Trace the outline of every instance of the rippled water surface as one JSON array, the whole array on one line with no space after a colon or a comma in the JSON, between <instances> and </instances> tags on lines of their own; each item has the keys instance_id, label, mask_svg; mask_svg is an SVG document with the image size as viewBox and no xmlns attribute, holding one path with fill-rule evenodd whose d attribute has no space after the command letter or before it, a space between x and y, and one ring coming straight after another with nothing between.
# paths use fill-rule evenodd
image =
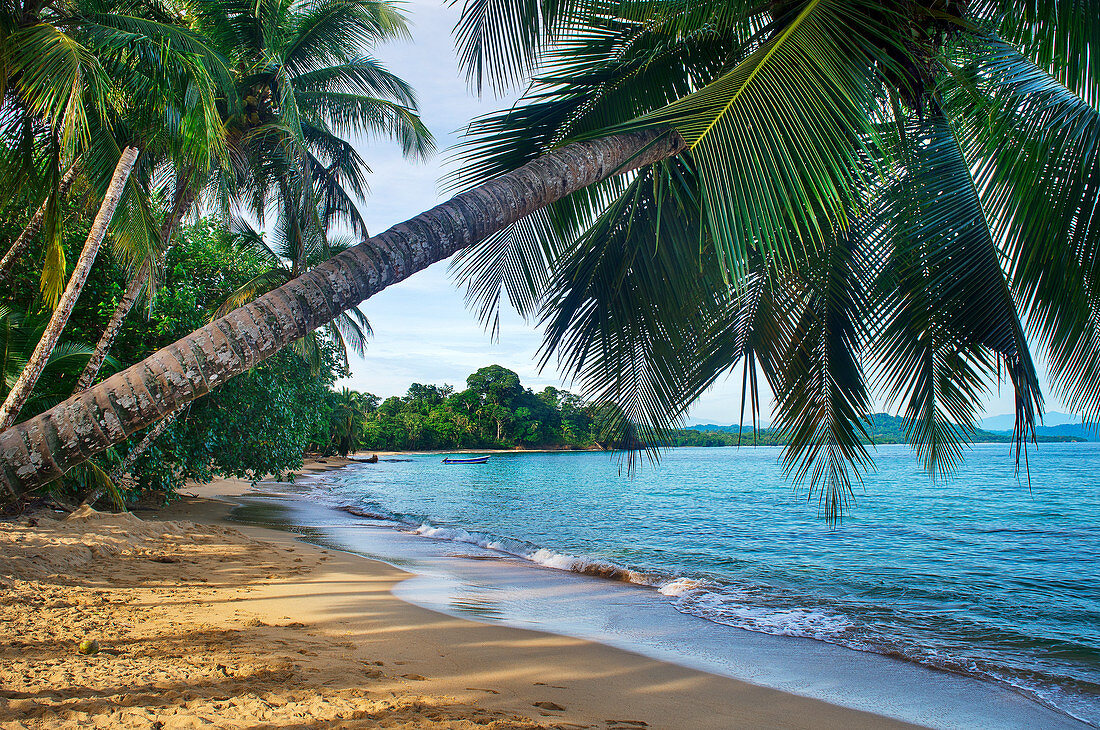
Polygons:
<instances>
[{"instance_id":1,"label":"rippled water surface","mask_svg":"<svg viewBox=\"0 0 1100 730\"><path fill-rule=\"evenodd\" d=\"M976 445L953 482L935 485L918 469L907 446L885 446L876 451L877 472L869 475L841 527L829 528L819 516L818 506L783 480L776 448L676 449L629 478L606 453L495 454L485 466L443 466L438 456L419 455L327 475L322 489L334 506L346 506L368 517L390 519L428 536L481 544L549 566L653 585L655 600L673 601L678 609L724 625L768 633L809 637L1006 683L1069 714L1100 726L1100 444L1043 444L1031 457L1031 489L1018 479L1008 446Z\"/></svg>"}]
</instances>

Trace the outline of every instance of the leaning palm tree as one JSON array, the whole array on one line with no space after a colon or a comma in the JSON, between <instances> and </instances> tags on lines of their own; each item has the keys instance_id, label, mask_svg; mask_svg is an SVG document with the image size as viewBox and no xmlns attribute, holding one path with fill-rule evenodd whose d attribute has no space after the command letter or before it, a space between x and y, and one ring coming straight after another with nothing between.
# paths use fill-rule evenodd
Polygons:
<instances>
[{"instance_id":1,"label":"leaning palm tree","mask_svg":"<svg viewBox=\"0 0 1100 730\"><path fill-rule=\"evenodd\" d=\"M461 266L475 298L490 315L503 287L512 302L547 325L544 358L558 357L602 401L622 409L621 428L659 436L718 375L743 362L750 393L759 368L778 396L777 422L792 438L785 462L835 518L869 457L860 440L874 390L901 400L914 445L932 473L950 472L991 378L1006 372L1016 393L1018 438L1031 430L1042 401L1024 332L1047 348L1056 384L1069 404L1094 416L1100 409L1100 336L1095 306L1100 117L1093 15L1088 2L779 0L773 1L469 2L460 29L463 58L498 82L533 74L533 90L514 110L476 123L457 197L354 247L73 399L0 435L0 478L18 492L42 483L249 367L376 292L462 250L471 249ZM518 22L491 22L494 12Z\"/></svg>"},{"instance_id":2,"label":"leaning palm tree","mask_svg":"<svg viewBox=\"0 0 1100 730\"><path fill-rule=\"evenodd\" d=\"M126 147L120 156L109 186L72 273L37 346L16 382L8 392L0 408L0 428L6 428L13 423L33 391L49 360L83 289L121 197L131 171L137 160L139 150L135 147Z\"/></svg>"},{"instance_id":3,"label":"leaning palm tree","mask_svg":"<svg viewBox=\"0 0 1100 730\"><path fill-rule=\"evenodd\" d=\"M288 210L279 217L269 239L246 221L238 218L233 222L235 243L238 249L245 251L264 264L266 268L231 294L215 312L212 319L220 318L244 304L306 273L336 255L352 247L350 242L330 237L321 229L310 225L311 216ZM349 346L360 358L364 355L367 337L371 334L368 320L358 307L350 307L322 327L328 340L335 345L345 364ZM292 347L316 372L322 366L323 346L315 331L292 343Z\"/></svg>"}]
</instances>

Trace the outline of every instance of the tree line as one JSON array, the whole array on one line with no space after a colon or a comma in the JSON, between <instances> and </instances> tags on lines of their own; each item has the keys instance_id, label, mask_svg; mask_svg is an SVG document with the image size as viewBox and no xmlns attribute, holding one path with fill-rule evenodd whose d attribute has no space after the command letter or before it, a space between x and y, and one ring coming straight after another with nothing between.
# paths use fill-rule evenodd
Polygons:
<instances>
[{"instance_id":1,"label":"tree line","mask_svg":"<svg viewBox=\"0 0 1100 730\"><path fill-rule=\"evenodd\" d=\"M381 399L374 395L346 389L328 395L331 425L328 444L318 445L324 453L346 454L359 450L426 450L472 448L603 448L607 446L607 434L602 432L600 408L567 391L548 386L537 393L522 385L516 373L499 365L489 365L468 376L465 389L457 390L451 385L412 384L405 395Z\"/></svg>"}]
</instances>

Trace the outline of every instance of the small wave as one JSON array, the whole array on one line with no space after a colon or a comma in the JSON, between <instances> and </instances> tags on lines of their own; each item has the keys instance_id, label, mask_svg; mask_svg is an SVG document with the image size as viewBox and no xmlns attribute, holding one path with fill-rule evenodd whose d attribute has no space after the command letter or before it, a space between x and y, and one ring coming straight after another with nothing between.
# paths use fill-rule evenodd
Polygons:
<instances>
[{"instance_id":1,"label":"small wave","mask_svg":"<svg viewBox=\"0 0 1100 730\"><path fill-rule=\"evenodd\" d=\"M652 585L651 578L645 574L619 566L609 562L597 561L559 553L543 548L523 557L540 565L590 576L643 585Z\"/></svg>"},{"instance_id":2,"label":"small wave","mask_svg":"<svg viewBox=\"0 0 1100 730\"><path fill-rule=\"evenodd\" d=\"M501 538L459 528L437 527L426 522L411 531L422 536L477 545L483 548L511 555L545 567L596 577L643 585L653 585L653 579L647 575L613 563L561 553L532 545L523 541Z\"/></svg>"},{"instance_id":3,"label":"small wave","mask_svg":"<svg viewBox=\"0 0 1100 730\"><path fill-rule=\"evenodd\" d=\"M726 591L684 591L677 607L686 612L717 623L769 634L810 638L834 642L846 636L855 626L852 621L840 614L814 608L762 605Z\"/></svg>"},{"instance_id":4,"label":"small wave","mask_svg":"<svg viewBox=\"0 0 1100 730\"><path fill-rule=\"evenodd\" d=\"M395 521L392 515L347 505L336 507L335 509L352 515L374 520L391 521Z\"/></svg>"},{"instance_id":5,"label":"small wave","mask_svg":"<svg viewBox=\"0 0 1100 730\"><path fill-rule=\"evenodd\" d=\"M702 589L707 585L704 581L688 578L681 577L667 582L659 587L658 592L666 596L673 597L680 597Z\"/></svg>"}]
</instances>

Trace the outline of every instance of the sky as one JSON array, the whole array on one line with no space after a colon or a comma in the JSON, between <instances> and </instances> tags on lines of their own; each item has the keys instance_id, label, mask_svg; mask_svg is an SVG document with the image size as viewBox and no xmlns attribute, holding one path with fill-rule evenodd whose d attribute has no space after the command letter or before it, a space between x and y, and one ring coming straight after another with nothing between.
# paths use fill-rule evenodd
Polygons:
<instances>
[{"instance_id":1,"label":"sky","mask_svg":"<svg viewBox=\"0 0 1100 730\"><path fill-rule=\"evenodd\" d=\"M497 363L517 372L525 385L539 391L546 386L569 387L552 365L540 371L537 360L541 332L504 307L498 339L494 340L464 302L463 295L449 275L448 262L441 262L372 297L360 307L370 320L374 333L363 359L350 354L351 376L337 384L381 396L403 395L412 382L464 386L466 376L482 366ZM472 92L458 68L451 32L458 17L458 7L445 7L442 0L408 0L402 5L410 19L413 41L392 43L373 50L375 56L414 87L418 94L421 116L436 138L439 151L428 163L406 162L395 144L376 139L360 139L355 143L373 171L370 193L361 208L370 231L375 234L414 216L445 199L438 184L442 175L452 167L447 150L458 141L461 128L472 118L507 106L511 100L495 98L490 92L480 99ZM738 422L740 416L741 378L739 370L715 384L693 407L688 422L728 424ZM994 391L986 405L986 416L1013 412L1011 386ZM1048 411L1065 410L1042 378ZM763 421L770 421L771 397L763 402ZM886 410L886 403L876 403L876 410Z\"/></svg>"}]
</instances>

